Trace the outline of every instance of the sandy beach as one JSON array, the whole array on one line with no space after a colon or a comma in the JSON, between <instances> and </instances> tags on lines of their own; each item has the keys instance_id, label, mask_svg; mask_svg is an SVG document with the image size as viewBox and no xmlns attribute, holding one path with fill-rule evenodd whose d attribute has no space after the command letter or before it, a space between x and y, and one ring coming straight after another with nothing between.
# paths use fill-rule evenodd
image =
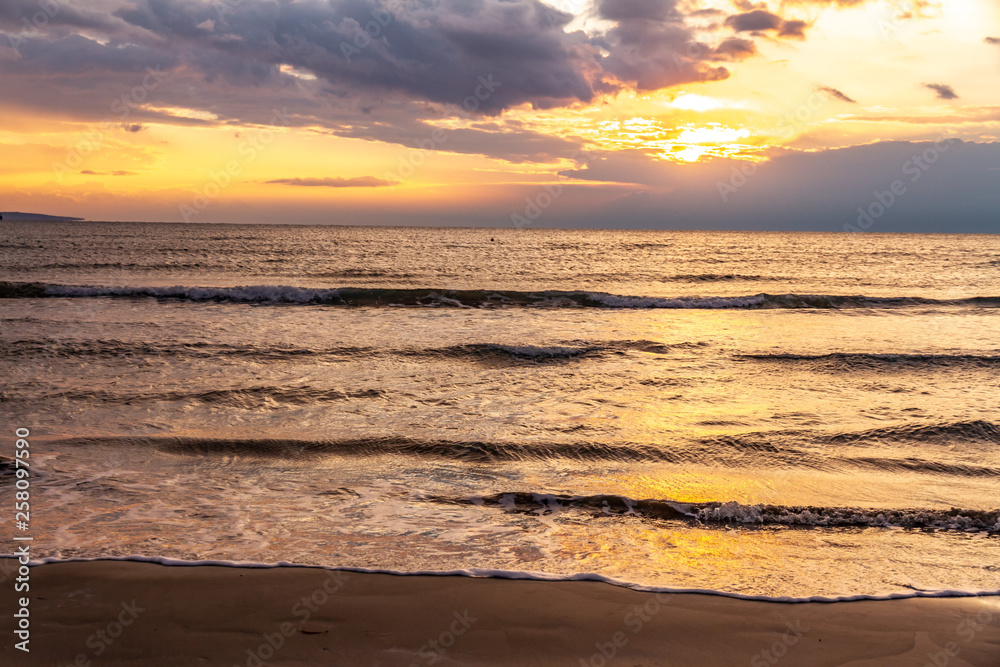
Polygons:
<instances>
[{"instance_id":1,"label":"sandy beach","mask_svg":"<svg viewBox=\"0 0 1000 667\"><path fill-rule=\"evenodd\" d=\"M830 665L969 665L988 667L1000 664L1000 598L935 598L827 603L774 603L698 594L658 594L638 592L598 582L550 582L442 576L400 576L295 568L257 569L211 566L178 567L136 562L104 561L47 564L30 569L30 654L17 650L11 629L3 632L3 664L46 665L454 665ZM12 584L3 587L3 609L17 608Z\"/></svg>"}]
</instances>

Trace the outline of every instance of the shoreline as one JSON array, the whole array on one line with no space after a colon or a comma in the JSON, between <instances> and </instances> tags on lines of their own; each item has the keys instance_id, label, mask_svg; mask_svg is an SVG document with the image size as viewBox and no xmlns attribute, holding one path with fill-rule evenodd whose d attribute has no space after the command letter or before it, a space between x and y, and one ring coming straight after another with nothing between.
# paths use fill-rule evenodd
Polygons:
<instances>
[{"instance_id":1,"label":"shoreline","mask_svg":"<svg viewBox=\"0 0 1000 667\"><path fill-rule=\"evenodd\" d=\"M218 560L185 560L161 556L130 555L125 556L71 557L46 557L27 561L30 567L67 563L133 562L171 567L216 567L242 569L307 569L354 574L386 575L401 577L463 577L467 578L548 582L595 582L647 594L692 594L723 597L737 600L789 604L819 603L824 604L863 601L884 601L920 598L977 598L1000 597L1000 590L934 589L911 588L909 592L896 592L873 594L863 593L839 596L818 595L805 597L775 596L742 593L713 589L657 587L613 578L596 573L556 574L524 570L502 570L478 568L446 570L402 570L348 566L330 566L284 561L273 562ZM0 584L8 571L4 561L18 559L16 554L0 553Z\"/></svg>"},{"instance_id":2,"label":"shoreline","mask_svg":"<svg viewBox=\"0 0 1000 667\"><path fill-rule=\"evenodd\" d=\"M746 600L720 594L643 592L599 581L555 581L419 574L399 575L308 567L189 564L166 565L136 560L92 560L39 563L30 568L30 654L17 650L11 628L4 631L0 655L5 664L44 665L286 665L324 664L421 666L426 665L752 665L983 665L1000 665L1000 597L909 597L904 599L819 602ZM17 609L12 576L8 576L0 594L4 609Z\"/></svg>"}]
</instances>

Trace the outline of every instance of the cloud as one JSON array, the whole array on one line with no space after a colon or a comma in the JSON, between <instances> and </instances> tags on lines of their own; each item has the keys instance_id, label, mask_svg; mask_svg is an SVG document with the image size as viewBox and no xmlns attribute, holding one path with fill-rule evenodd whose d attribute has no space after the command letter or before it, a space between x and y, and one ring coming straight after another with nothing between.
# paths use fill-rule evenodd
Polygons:
<instances>
[{"instance_id":1,"label":"cloud","mask_svg":"<svg viewBox=\"0 0 1000 667\"><path fill-rule=\"evenodd\" d=\"M296 186L345 188L362 187L386 187L398 185L398 182L369 176L349 178L336 177L332 178L284 178L265 181L266 184L276 184Z\"/></svg>"},{"instance_id":2,"label":"cloud","mask_svg":"<svg viewBox=\"0 0 1000 667\"><path fill-rule=\"evenodd\" d=\"M840 100L848 103L857 104L857 101L847 95L841 91L835 88L826 86L817 87L817 90L822 91Z\"/></svg>"},{"instance_id":3,"label":"cloud","mask_svg":"<svg viewBox=\"0 0 1000 667\"><path fill-rule=\"evenodd\" d=\"M1000 38L996 37L987 37L983 40L988 44L997 45L1000 45Z\"/></svg>"},{"instance_id":4,"label":"cloud","mask_svg":"<svg viewBox=\"0 0 1000 667\"><path fill-rule=\"evenodd\" d=\"M374 124L333 131L333 135L392 143L421 149L428 146L455 153L483 155L513 163L536 162L548 162L567 157L580 150L581 141L551 135L515 127L512 123L498 123L480 124L471 127L442 130L422 121L417 123L392 125ZM432 136L440 137L441 141L433 141Z\"/></svg>"},{"instance_id":5,"label":"cloud","mask_svg":"<svg viewBox=\"0 0 1000 667\"><path fill-rule=\"evenodd\" d=\"M892 202L867 230L871 232L930 232L995 233L996 210L1000 209L1000 190L994 169L1000 161L1000 143L973 143L950 139L943 142L885 142L840 149L816 151L783 150L753 167L747 162L719 159L683 164L666 162L635 151L611 152L589 162L586 168L564 172L565 176L579 180L633 184L633 193L643 190L647 195L616 198L560 224L588 227L614 226L665 229L706 229L844 231L845 224L857 225L859 207L868 208L880 197L889 202L890 188L897 189Z\"/></svg>"},{"instance_id":6,"label":"cloud","mask_svg":"<svg viewBox=\"0 0 1000 667\"><path fill-rule=\"evenodd\" d=\"M616 22L615 26L592 41L608 54L600 59L601 68L622 85L642 91L656 90L685 83L723 80L731 75L726 68L709 65L705 61L715 59L710 48L693 40L691 31L683 22L684 15L676 8L676 0L597 0L596 9L598 18ZM606 83L599 89L606 92L613 89Z\"/></svg>"},{"instance_id":7,"label":"cloud","mask_svg":"<svg viewBox=\"0 0 1000 667\"><path fill-rule=\"evenodd\" d=\"M98 74L117 74L140 71L147 66L158 65L172 67L179 62L178 57L165 52L159 46L130 44L104 44L79 34L44 36L39 34L23 40L18 46L21 57L11 68L16 67L20 73L50 76L57 75L74 75L86 79Z\"/></svg>"},{"instance_id":8,"label":"cloud","mask_svg":"<svg viewBox=\"0 0 1000 667\"><path fill-rule=\"evenodd\" d=\"M55 0L51 2L35 0L5 0L0 5L0 25L6 24L15 28L14 34L30 33L48 26L64 26L91 29L104 29L120 27L122 23L106 11L102 11L99 7L108 5L107 0L96 0L87 4L98 5L98 9L78 6L68 0Z\"/></svg>"},{"instance_id":9,"label":"cloud","mask_svg":"<svg viewBox=\"0 0 1000 667\"><path fill-rule=\"evenodd\" d=\"M19 33L25 10L37 11L36 0L12 0L0 6L0 41L7 43L3 31L18 38L11 58L0 57L0 89L7 91L6 105L46 112L69 107L80 122L110 121L131 131L146 124L211 125L267 124L273 116L271 99L290 109L288 125L411 145L425 136L427 123L440 118L494 117L513 107L551 108L592 103L600 97L630 90L649 91L683 84L723 80L731 74L720 62L743 60L757 54L752 41L735 37L716 45L698 42L687 18L718 15L718 11L687 13L691 4L677 0L595 0L594 11L603 28L592 34L566 29L573 17L538 0L246 0L58 0L59 10L46 25L23 36ZM502 140L487 140L495 131L467 132L439 149L478 153L516 161L546 160L565 153L565 142L503 129ZM164 74L162 83L144 89L149 67ZM482 140L484 147L476 151L473 140Z\"/></svg>"},{"instance_id":10,"label":"cloud","mask_svg":"<svg viewBox=\"0 0 1000 667\"><path fill-rule=\"evenodd\" d=\"M207 4L190 0L137 0L134 6L124 5L115 16L160 38L182 43L192 54L186 59L204 71L208 82L219 78L258 84L275 76L274 70L308 72L331 86L333 94L369 93L382 99L386 93L443 104L464 105L469 112L493 114L524 103L540 109L590 102L599 94L616 92L622 88L655 89L671 85L726 78L728 71L702 63L700 56L682 57L692 36L674 0L597 0L597 15L616 24L605 33L593 36L564 30L573 17L536 0L366 0L233 3L220 13Z\"/></svg>"},{"instance_id":11,"label":"cloud","mask_svg":"<svg viewBox=\"0 0 1000 667\"><path fill-rule=\"evenodd\" d=\"M956 99L959 97L950 85L934 83L927 84L922 84L926 87L936 92L938 98L947 100Z\"/></svg>"},{"instance_id":12,"label":"cloud","mask_svg":"<svg viewBox=\"0 0 1000 667\"><path fill-rule=\"evenodd\" d=\"M642 20L661 21L667 19L679 19L681 15L677 9L675 0L597 0L596 9L599 16L607 20L618 21L638 19Z\"/></svg>"},{"instance_id":13,"label":"cloud","mask_svg":"<svg viewBox=\"0 0 1000 667\"><path fill-rule=\"evenodd\" d=\"M790 20L788 21L784 21L778 33L779 36L805 38L805 28L808 26L806 22L799 20Z\"/></svg>"},{"instance_id":14,"label":"cloud","mask_svg":"<svg viewBox=\"0 0 1000 667\"><path fill-rule=\"evenodd\" d=\"M736 32L751 31L779 30L785 21L779 16L764 10L757 9L749 12L729 16L725 20L725 25L732 27Z\"/></svg>"},{"instance_id":15,"label":"cloud","mask_svg":"<svg viewBox=\"0 0 1000 667\"><path fill-rule=\"evenodd\" d=\"M754 41L734 37L726 39L717 46L712 52L713 56L721 60L730 60L734 61L743 60L758 54Z\"/></svg>"},{"instance_id":16,"label":"cloud","mask_svg":"<svg viewBox=\"0 0 1000 667\"><path fill-rule=\"evenodd\" d=\"M893 16L894 20L905 20L919 18L928 18L940 12L941 8L940 0L908 0L899 3ZM784 0L783 5L817 5L823 7L835 6L840 8L855 7L867 4L877 4L880 0ZM733 3L739 5L751 6L751 3L741 0Z\"/></svg>"},{"instance_id":17,"label":"cloud","mask_svg":"<svg viewBox=\"0 0 1000 667\"><path fill-rule=\"evenodd\" d=\"M726 18L724 23L737 32L743 32L762 33L769 30L777 31L778 36L804 38L807 23L799 20L793 20L787 21L777 15L762 9L755 9L739 14L731 15Z\"/></svg>"},{"instance_id":18,"label":"cloud","mask_svg":"<svg viewBox=\"0 0 1000 667\"><path fill-rule=\"evenodd\" d=\"M71 109L75 120L97 124L107 120L131 133L153 124L232 126L272 124L274 99L288 109L286 126L412 146L428 137L432 124L442 118L491 119L514 107L549 108L593 104L602 97L633 90L643 92L692 83L725 80L732 75L725 65L759 55L746 30L702 42L692 24L712 20L708 33L719 30L720 10L697 10L688 0L593 0L593 11L602 29L595 33L567 30L574 17L535 0L60 0L60 9L47 25L18 39L14 59L0 58L0 90L9 91L0 105L51 114L58 109ZM577 151L580 140L530 132L502 123L496 128L449 130L448 140L433 149L481 155L514 162L549 162ZM760 4L726 20L731 26L764 25L776 37L800 37L806 26L759 9ZM36 6L37 0L12 0L0 9L0 31L17 34L24 11ZM163 75L147 87L150 68Z\"/></svg>"},{"instance_id":19,"label":"cloud","mask_svg":"<svg viewBox=\"0 0 1000 667\"><path fill-rule=\"evenodd\" d=\"M136 172L126 171L122 170L104 171L82 170L78 173L86 175L111 176L124 176L135 175Z\"/></svg>"},{"instance_id":20,"label":"cloud","mask_svg":"<svg viewBox=\"0 0 1000 667\"><path fill-rule=\"evenodd\" d=\"M599 49L585 33L563 30L573 16L553 10L537 0L302 0L293 3L256 0L205 2L198 0L95 0L96 10L80 10L81 0L59 0L56 16L40 29L20 36L22 13L4 5L0 15L0 29L14 34L21 57L15 64L19 74L52 75L59 73L79 75L79 88L84 88L103 75L141 71L144 66L161 65L219 93L225 84L275 89L307 89L337 96L366 95L390 105L395 97L458 105L468 102L476 113L491 113L522 104L543 108L593 100L597 88L607 88ZM295 71L318 77L318 86L297 85ZM26 12L33 3L17 0ZM498 83L484 88L483 79Z\"/></svg>"},{"instance_id":21,"label":"cloud","mask_svg":"<svg viewBox=\"0 0 1000 667\"><path fill-rule=\"evenodd\" d=\"M953 108L952 113L947 114L937 113L925 115L875 114L863 114L840 117L846 121L855 121L867 123L875 122L899 124L926 125L940 125L959 124L963 125L978 124L993 124L1000 123L1000 106L974 106L964 105L958 108Z\"/></svg>"}]
</instances>

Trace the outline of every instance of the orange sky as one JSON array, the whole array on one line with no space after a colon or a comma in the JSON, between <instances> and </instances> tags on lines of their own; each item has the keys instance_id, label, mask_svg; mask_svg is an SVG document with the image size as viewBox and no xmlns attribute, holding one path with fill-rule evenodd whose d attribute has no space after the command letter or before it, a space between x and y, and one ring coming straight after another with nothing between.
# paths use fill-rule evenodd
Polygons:
<instances>
[{"instance_id":1,"label":"orange sky","mask_svg":"<svg viewBox=\"0 0 1000 667\"><path fill-rule=\"evenodd\" d=\"M546 59L537 59L538 81L527 81L533 66L509 65L521 46L516 29L478 34L514 51L496 62L497 95L522 86L485 114L465 111L427 84L428 93L406 81L408 64L370 88L362 78L346 81L328 68L281 61L280 51L261 63L254 54L227 50L235 31L222 28L252 9L250 0L221 12L210 3L173 1L171 12L199 21L197 34L169 27L153 1L145 16L122 14L121 2L65 3L45 24L24 28L45 3L17 1L0 16L0 78L3 82L0 179L0 208L116 220L271 221L279 214L291 222L441 221L477 225L477 216L501 225L547 184L567 187L557 204L569 211L608 203L638 192L667 192L674 186L610 175L582 180L566 173L620 157L683 165L736 160L763 164L788 151L815 153L888 141L927 142L950 136L985 145L1000 140L1000 97L997 76L1000 59L1000 5L990 0L918 3L812 0L778 3L624 0L613 10L585 0L551 0L556 25L538 28L539 42L565 40L567 53L589 52L566 59L590 88L576 98L544 92ZM377 30L382 41L359 51L353 64L364 68L367 53L393 49L402 38L388 29L420 25L406 0L378 4L394 18ZM474 78L444 69L438 75L457 77L455 88L489 95ZM705 57L728 40L740 40L754 51ZM467 30L504 24L485 15L465 17ZM626 74L659 58L659 71L630 80ZM770 21L779 27L739 30L740 22ZM681 76L670 71L671 53L680 72L693 63L698 73ZM668 14L668 21L644 15L650 5ZM703 72L725 67L726 75L713 80ZM619 50L626 65L608 66ZM323 53L336 58L336 40ZM536 13L547 6L524 0ZM245 72L263 67L256 81ZM595 58L606 71L590 71Z\"/></svg>"}]
</instances>

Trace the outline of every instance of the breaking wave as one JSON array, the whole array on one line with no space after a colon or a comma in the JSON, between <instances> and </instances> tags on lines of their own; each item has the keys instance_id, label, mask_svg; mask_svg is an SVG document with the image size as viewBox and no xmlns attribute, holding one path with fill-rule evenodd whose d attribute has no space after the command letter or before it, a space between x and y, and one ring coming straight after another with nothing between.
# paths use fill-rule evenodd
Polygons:
<instances>
[{"instance_id":1,"label":"breaking wave","mask_svg":"<svg viewBox=\"0 0 1000 667\"><path fill-rule=\"evenodd\" d=\"M537 291L364 288L314 288L287 286L198 287L193 286L143 287L90 286L19 282L0 282L0 298L39 298L52 297L75 298L99 297L112 298L153 298L200 302L219 302L265 304L300 304L357 307L444 307L467 308L514 307L627 309L876 309L921 306L957 306L1000 307L1000 297L976 297L964 299L942 300L914 297L872 297L866 296L785 294L781 295L761 294L733 297L662 297L617 295L599 292L547 290Z\"/></svg>"},{"instance_id":2,"label":"breaking wave","mask_svg":"<svg viewBox=\"0 0 1000 667\"><path fill-rule=\"evenodd\" d=\"M616 495L599 495L577 496L522 492L467 498L428 497L424 500L446 504L467 504L500 508L506 511L546 515L569 511L581 512L597 516L632 516L642 519L685 521L700 524L726 526L873 527L980 532L1000 534L1000 510L976 510L953 508L946 510L914 509L885 509L838 507L792 506L762 504L743 504L735 502L684 503L670 500L642 499L638 500Z\"/></svg>"},{"instance_id":3,"label":"breaking wave","mask_svg":"<svg viewBox=\"0 0 1000 667\"><path fill-rule=\"evenodd\" d=\"M17 340L6 343L0 350L0 356L19 358L32 357L65 358L82 357L108 359L144 357L182 357L192 359L248 358L257 361L283 361L301 358L312 361L394 356L409 358L442 359L477 362L493 365L558 362L589 357L613 356L636 352L665 354L677 349L695 349L709 346L703 342L662 343L648 340L588 341L570 341L555 345L514 345L498 343L473 343L435 348L402 348L396 349L349 346L320 348L278 347L201 342L167 344L114 340L96 340L70 341L45 338L38 340Z\"/></svg>"},{"instance_id":4,"label":"breaking wave","mask_svg":"<svg viewBox=\"0 0 1000 667\"><path fill-rule=\"evenodd\" d=\"M824 455L814 449L823 439L822 434L801 441L802 448L769 442L764 438L749 434L694 441L679 441L667 444L620 443L582 440L529 442L421 439L395 435L336 439L223 438L140 436L73 438L64 442L75 447L88 445L154 449L174 454L195 456L220 455L294 460L322 456L362 456L395 455L485 463L520 461L574 460L601 463L629 463L712 464L735 469L758 467L831 471L869 470L969 478L1000 477L1000 469L956 459L941 460L915 457ZM345 391L304 388L262 388L184 394L147 396L149 400L194 400L243 408L257 408L269 402L288 404L380 398L385 394L374 390ZM136 402L144 397L111 396L113 403Z\"/></svg>"},{"instance_id":5,"label":"breaking wave","mask_svg":"<svg viewBox=\"0 0 1000 667\"><path fill-rule=\"evenodd\" d=\"M945 445L958 441L975 441L1000 445L1000 426L984 420L974 420L959 422L948 422L933 424L904 425L833 435L828 440L834 443L854 443L864 441L880 441L884 440L903 441L935 442Z\"/></svg>"}]
</instances>

